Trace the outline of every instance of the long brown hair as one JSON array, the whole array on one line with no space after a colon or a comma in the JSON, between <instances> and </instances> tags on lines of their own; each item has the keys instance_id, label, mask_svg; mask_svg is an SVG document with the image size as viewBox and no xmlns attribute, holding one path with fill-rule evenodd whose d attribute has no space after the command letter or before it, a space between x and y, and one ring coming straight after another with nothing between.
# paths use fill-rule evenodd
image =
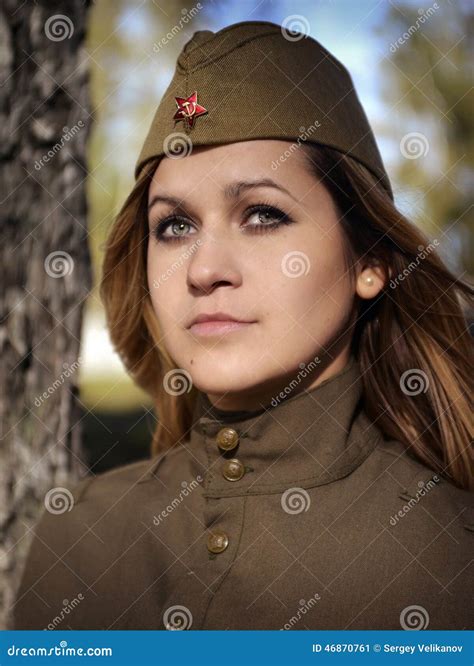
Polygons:
<instances>
[{"instance_id":1,"label":"long brown hair","mask_svg":"<svg viewBox=\"0 0 474 666\"><path fill-rule=\"evenodd\" d=\"M322 182L333 197L347 241L347 258L353 274L358 259L381 266L389 278L379 296L368 301L355 297L356 321L351 349L359 362L363 378L365 411L387 438L399 440L414 457L461 488L474 489L472 446L473 345L464 313L473 305L474 289L449 271L436 251L436 244L427 240L420 230L399 212L385 189L366 168L353 159L327 147L310 144L304 146L304 157L315 178ZM144 168L115 221L107 241L100 289L112 341L134 381L152 396L159 421L153 436L152 455L158 454L188 438L197 391L195 387L181 395L171 395L163 386L164 376L176 367L164 348L159 325L153 310L147 284L146 263L148 236L147 205L148 189L159 160L151 160Z\"/></svg>"}]
</instances>

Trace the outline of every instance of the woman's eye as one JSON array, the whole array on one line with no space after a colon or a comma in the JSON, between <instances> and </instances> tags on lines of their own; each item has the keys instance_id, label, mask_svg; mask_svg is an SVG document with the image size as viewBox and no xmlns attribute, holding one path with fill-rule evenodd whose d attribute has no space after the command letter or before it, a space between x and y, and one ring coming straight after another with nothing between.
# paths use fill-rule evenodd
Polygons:
<instances>
[{"instance_id":1,"label":"woman's eye","mask_svg":"<svg viewBox=\"0 0 474 666\"><path fill-rule=\"evenodd\" d=\"M272 228L281 224L289 224L290 220L289 216L277 208L266 205L259 205L251 208L247 213L247 226L256 228L257 227L270 227ZM249 220L254 220L256 223L249 223Z\"/></svg>"},{"instance_id":2,"label":"woman's eye","mask_svg":"<svg viewBox=\"0 0 474 666\"><path fill-rule=\"evenodd\" d=\"M190 235L186 232L193 228L189 222L178 218L161 221L154 229L154 235L158 240L169 241L181 240L184 236Z\"/></svg>"},{"instance_id":3,"label":"woman's eye","mask_svg":"<svg viewBox=\"0 0 474 666\"><path fill-rule=\"evenodd\" d=\"M284 225L292 224L292 219L285 213L278 208L265 204L261 204L253 206L246 210L244 215L245 223L242 227L247 233L262 233ZM154 228L153 235L158 241L165 242L178 242L197 232L194 226L184 219L176 217L170 218L166 218L158 223Z\"/></svg>"}]
</instances>

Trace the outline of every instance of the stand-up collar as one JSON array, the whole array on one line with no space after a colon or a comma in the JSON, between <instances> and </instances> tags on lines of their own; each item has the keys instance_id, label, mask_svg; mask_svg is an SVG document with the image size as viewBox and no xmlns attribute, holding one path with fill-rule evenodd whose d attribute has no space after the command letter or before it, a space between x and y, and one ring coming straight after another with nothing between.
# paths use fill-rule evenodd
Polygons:
<instances>
[{"instance_id":1,"label":"stand-up collar","mask_svg":"<svg viewBox=\"0 0 474 666\"><path fill-rule=\"evenodd\" d=\"M292 486L307 488L332 482L349 474L372 452L381 436L380 430L368 419L362 408L362 380L358 361L353 356L346 367L314 388L285 396L283 400L273 400L269 406L253 412L227 412L214 407L205 393L199 393L195 407L192 430L186 447L191 454L193 471L204 476L204 492L207 497L215 497L282 492Z\"/></svg>"}]
</instances>

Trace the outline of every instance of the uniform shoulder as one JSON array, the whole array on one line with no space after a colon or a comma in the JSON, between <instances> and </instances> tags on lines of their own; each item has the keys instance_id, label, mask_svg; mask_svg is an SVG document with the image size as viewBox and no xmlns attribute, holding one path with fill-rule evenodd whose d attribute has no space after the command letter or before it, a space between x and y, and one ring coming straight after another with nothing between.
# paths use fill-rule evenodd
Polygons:
<instances>
[{"instance_id":1,"label":"uniform shoulder","mask_svg":"<svg viewBox=\"0 0 474 666\"><path fill-rule=\"evenodd\" d=\"M147 459L134 462L128 463L94 475L89 475L78 481L69 485L69 490L73 498L74 506L87 500L113 499L113 497L122 494L136 485L149 476L156 465L156 459Z\"/></svg>"},{"instance_id":2,"label":"uniform shoulder","mask_svg":"<svg viewBox=\"0 0 474 666\"><path fill-rule=\"evenodd\" d=\"M155 463L153 460L147 459L123 465L101 473L87 476L78 481L53 488L45 495L42 510L38 517L33 531L35 539L51 545L56 554L68 550L70 543L75 541L87 532L88 526L108 517L117 519L125 511L134 512L133 490L149 473Z\"/></svg>"},{"instance_id":3,"label":"uniform shoulder","mask_svg":"<svg viewBox=\"0 0 474 666\"><path fill-rule=\"evenodd\" d=\"M125 525L128 529L130 540L136 539L136 532L141 529L140 522L131 519L137 512L136 498L131 492L148 473L155 463L152 458L123 465L99 474L88 476L75 483L53 488L46 494L42 511L34 526L26 560L12 613L14 629L38 629L47 626L53 609L61 608L63 598L74 599L88 587L84 581L97 579L118 556L123 543L120 538Z\"/></svg>"},{"instance_id":4,"label":"uniform shoulder","mask_svg":"<svg viewBox=\"0 0 474 666\"><path fill-rule=\"evenodd\" d=\"M443 516L447 521L450 517L457 522L461 520L462 526L474 533L474 492L456 486L448 479L437 473L409 452L403 443L397 440L389 439L382 439L375 451L375 463L384 480L396 486L398 497L413 506L414 502L423 499L423 504L426 508L435 512L439 516Z\"/></svg>"},{"instance_id":5,"label":"uniform shoulder","mask_svg":"<svg viewBox=\"0 0 474 666\"><path fill-rule=\"evenodd\" d=\"M89 475L78 481L53 488L46 493L42 509L37 520L34 531L37 537L57 539L59 543L65 543L65 536L69 533L74 535L90 521L110 510L115 506L122 507L121 499L126 497L131 490L148 474L155 464L155 460L147 459L123 465L95 475Z\"/></svg>"}]
</instances>

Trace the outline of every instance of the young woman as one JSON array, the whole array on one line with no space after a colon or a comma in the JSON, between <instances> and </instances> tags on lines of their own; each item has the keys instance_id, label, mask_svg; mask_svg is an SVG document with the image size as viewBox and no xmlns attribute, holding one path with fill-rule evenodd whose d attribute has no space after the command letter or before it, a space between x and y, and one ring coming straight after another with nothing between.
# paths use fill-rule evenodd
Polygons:
<instances>
[{"instance_id":1,"label":"young woman","mask_svg":"<svg viewBox=\"0 0 474 666\"><path fill-rule=\"evenodd\" d=\"M436 238L431 242L394 207L391 189L370 128L346 69L317 42L267 22L244 22L219 30L197 32L181 52L174 77L160 104L137 163L136 183L113 227L106 250L102 292L112 339L133 379L154 397L158 421L150 459L82 480L73 490L69 512L47 508L39 524L15 606L16 628L133 629L473 629L470 612L471 560L474 525L471 436L472 345L463 313L473 289L450 273L436 252Z\"/></svg>"}]
</instances>

